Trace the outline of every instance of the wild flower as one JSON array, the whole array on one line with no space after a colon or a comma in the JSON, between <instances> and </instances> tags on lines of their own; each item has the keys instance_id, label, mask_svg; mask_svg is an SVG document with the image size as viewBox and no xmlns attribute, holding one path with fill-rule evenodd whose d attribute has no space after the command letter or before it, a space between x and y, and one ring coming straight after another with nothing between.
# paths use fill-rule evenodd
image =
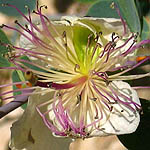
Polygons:
<instances>
[{"instance_id":1,"label":"wild flower","mask_svg":"<svg viewBox=\"0 0 150 150\"><path fill-rule=\"evenodd\" d=\"M131 33L124 22L122 23L120 19L108 18L99 18L85 17L81 18L77 17L62 17L61 20L51 20L42 13L42 9L47 7L37 5L37 10L32 12L39 17L39 24L32 21L31 13L29 9L29 17L25 16L19 9L12 5L8 4L8 6L15 8L24 18L27 23L25 26L21 25L18 21L14 21L22 30L6 25L2 25L3 28L17 31L21 36L19 46L11 45L6 45L11 51L11 56L7 57L13 65L10 67L0 68L3 69L7 69L18 70L23 76L21 82L12 83L19 88L11 92L23 91L21 95L30 95L30 99L35 103L41 97L45 97L47 101L36 106L36 108L43 120L46 126L57 136L67 136L75 138L81 137L83 138L95 136L103 136L113 134L127 134L135 131L140 121L139 111L141 110L141 105L136 91L125 81L129 80L133 80L144 77L149 76L150 73L137 75L129 75L128 72L133 69L134 69L149 59L148 56L141 61L137 62L133 59L136 50L141 46L150 42L148 39L137 43L137 33ZM47 111L43 112L41 107L46 107ZM35 92L28 92L31 88ZM20 88L21 84L25 87ZM9 92L1 94L2 96ZM34 100L32 97L34 94Z\"/></svg>"}]
</instances>

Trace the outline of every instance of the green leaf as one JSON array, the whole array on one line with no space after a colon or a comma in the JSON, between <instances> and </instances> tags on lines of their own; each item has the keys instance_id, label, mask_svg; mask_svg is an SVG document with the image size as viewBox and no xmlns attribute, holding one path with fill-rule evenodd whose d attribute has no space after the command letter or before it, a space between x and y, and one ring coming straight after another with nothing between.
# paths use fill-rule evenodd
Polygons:
<instances>
[{"instance_id":1,"label":"green leaf","mask_svg":"<svg viewBox=\"0 0 150 150\"><path fill-rule=\"evenodd\" d=\"M0 67L8 67L12 64L10 62L1 55L0 56Z\"/></svg>"},{"instance_id":2,"label":"green leaf","mask_svg":"<svg viewBox=\"0 0 150 150\"><path fill-rule=\"evenodd\" d=\"M132 32L136 32L140 33L141 31L141 25L140 20L136 6L134 0L118 0L118 3L120 7L121 11L123 14L124 19L126 20L129 27L131 31Z\"/></svg>"},{"instance_id":3,"label":"green leaf","mask_svg":"<svg viewBox=\"0 0 150 150\"><path fill-rule=\"evenodd\" d=\"M8 50L5 46L4 47L1 43L10 44L10 41L9 40L3 31L0 29L0 40L1 44L0 42L0 53L1 55L7 53L8 51Z\"/></svg>"},{"instance_id":4,"label":"green leaf","mask_svg":"<svg viewBox=\"0 0 150 150\"><path fill-rule=\"evenodd\" d=\"M141 116L141 120L139 125L137 129L134 133L131 134L121 135L118 136L119 140L124 144L124 146L130 150L146 150L150 149L149 138L150 140L150 131L149 133L150 129L150 101L149 101L142 99L141 101L142 105L143 113Z\"/></svg>"},{"instance_id":5,"label":"green leaf","mask_svg":"<svg viewBox=\"0 0 150 150\"><path fill-rule=\"evenodd\" d=\"M95 1L99 1L97 0L75 0L82 3L94 3Z\"/></svg>"},{"instance_id":6,"label":"green leaf","mask_svg":"<svg viewBox=\"0 0 150 150\"><path fill-rule=\"evenodd\" d=\"M36 66L29 64L25 62L22 62L22 64L23 64L27 67L31 69L39 71L46 72L46 71ZM19 58L30 62L32 61L26 56L22 56Z\"/></svg>"},{"instance_id":7,"label":"green leaf","mask_svg":"<svg viewBox=\"0 0 150 150\"><path fill-rule=\"evenodd\" d=\"M26 103L22 105L21 104L21 108L25 110L27 107L27 103Z\"/></svg>"},{"instance_id":8,"label":"green leaf","mask_svg":"<svg viewBox=\"0 0 150 150\"><path fill-rule=\"evenodd\" d=\"M22 80L23 74L19 69L19 72L15 70L14 72L13 70L12 77L13 83L16 82L21 82ZM14 96L22 94L21 93L21 91L16 92L12 93L14 94ZM26 103L22 105L21 106L22 109L26 109L27 105ZM13 89L14 90L18 89L17 88L14 84ZM25 80L24 78L23 80Z\"/></svg>"},{"instance_id":9,"label":"green leaf","mask_svg":"<svg viewBox=\"0 0 150 150\"><path fill-rule=\"evenodd\" d=\"M15 71L17 70L13 71L12 76L13 83L17 82L21 82L21 80L17 71ZM20 90L19 92L14 92L14 94L13 92L14 96L19 95L21 94ZM17 88L14 84L13 89L14 90L18 89Z\"/></svg>"},{"instance_id":10,"label":"green leaf","mask_svg":"<svg viewBox=\"0 0 150 150\"><path fill-rule=\"evenodd\" d=\"M143 16L147 16L149 12L150 8L150 1L146 0L135 0L135 3L138 10L139 14L142 19Z\"/></svg>"},{"instance_id":11,"label":"green leaf","mask_svg":"<svg viewBox=\"0 0 150 150\"><path fill-rule=\"evenodd\" d=\"M116 11L109 6L113 3L112 2L111 0L99 0L99 1L95 3L90 7L88 11L87 16L95 17L104 18L119 18L119 17ZM117 0L114 0L114 2L117 2Z\"/></svg>"},{"instance_id":12,"label":"green leaf","mask_svg":"<svg viewBox=\"0 0 150 150\"><path fill-rule=\"evenodd\" d=\"M120 10L121 14L126 21L132 33L133 32L141 32L141 25L138 13L134 0L113 0L113 2L115 2ZM99 1L93 4L88 11L87 16L103 18L120 18L117 13L115 9L110 8L111 3L112 5L112 0L99 0Z\"/></svg>"},{"instance_id":13,"label":"green leaf","mask_svg":"<svg viewBox=\"0 0 150 150\"><path fill-rule=\"evenodd\" d=\"M143 24L141 34L141 40L150 39L150 26L146 19L145 18L144 16L143 19Z\"/></svg>"},{"instance_id":14,"label":"green leaf","mask_svg":"<svg viewBox=\"0 0 150 150\"><path fill-rule=\"evenodd\" d=\"M8 47L7 49L4 45L3 47L3 44L1 44L2 43L6 44L10 44L10 42L4 32L0 29L0 61L0 67L7 67L11 66L11 64L8 60L4 58L4 56L8 51Z\"/></svg>"},{"instance_id":15,"label":"green leaf","mask_svg":"<svg viewBox=\"0 0 150 150\"><path fill-rule=\"evenodd\" d=\"M11 8L7 6L2 6L2 4L11 4L15 6L19 9L20 9L23 14L27 13L27 9L25 8L26 4L30 9L31 10L33 10L35 8L36 0L1 0L0 3L0 12L1 12L9 16L22 16L13 8Z\"/></svg>"}]
</instances>

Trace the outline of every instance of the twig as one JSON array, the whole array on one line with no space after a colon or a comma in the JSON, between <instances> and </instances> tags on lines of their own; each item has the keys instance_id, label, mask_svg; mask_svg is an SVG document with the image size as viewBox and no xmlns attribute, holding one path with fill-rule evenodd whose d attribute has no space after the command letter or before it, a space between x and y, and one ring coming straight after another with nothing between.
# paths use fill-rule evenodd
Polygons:
<instances>
[{"instance_id":1,"label":"twig","mask_svg":"<svg viewBox=\"0 0 150 150\"><path fill-rule=\"evenodd\" d=\"M24 96L20 96L16 97L16 99L7 104L3 105L5 106L0 107L0 119L9 113L22 105L28 101L28 95Z\"/></svg>"}]
</instances>

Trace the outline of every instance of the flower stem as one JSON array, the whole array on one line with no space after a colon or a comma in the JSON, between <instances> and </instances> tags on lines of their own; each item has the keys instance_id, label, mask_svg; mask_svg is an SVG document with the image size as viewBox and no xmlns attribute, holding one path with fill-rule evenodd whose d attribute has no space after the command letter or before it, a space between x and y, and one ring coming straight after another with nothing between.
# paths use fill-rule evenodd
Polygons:
<instances>
[{"instance_id":1,"label":"flower stem","mask_svg":"<svg viewBox=\"0 0 150 150\"><path fill-rule=\"evenodd\" d=\"M5 106L0 107L0 119L9 113L22 105L28 101L28 96L27 95L25 96L17 97L17 98L9 103L4 105Z\"/></svg>"}]
</instances>

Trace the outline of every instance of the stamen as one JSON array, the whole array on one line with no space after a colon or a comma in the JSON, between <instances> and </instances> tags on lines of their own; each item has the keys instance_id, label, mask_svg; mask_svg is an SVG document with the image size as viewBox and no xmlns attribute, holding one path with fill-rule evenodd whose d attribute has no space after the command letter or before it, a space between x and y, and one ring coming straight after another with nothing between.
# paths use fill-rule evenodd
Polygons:
<instances>
[{"instance_id":1,"label":"stamen","mask_svg":"<svg viewBox=\"0 0 150 150\"><path fill-rule=\"evenodd\" d=\"M92 81L92 83L93 87L98 94L104 98L109 102L111 101L107 98L109 97L107 97L103 94L99 91L101 90L97 90L99 89L97 88L95 83ZM102 101L104 102L103 99ZM105 104L108 106L106 103Z\"/></svg>"},{"instance_id":2,"label":"stamen","mask_svg":"<svg viewBox=\"0 0 150 150\"><path fill-rule=\"evenodd\" d=\"M131 50L133 46L137 41L134 39L132 43L128 49L123 53L122 52L121 56L125 56L129 54L130 48Z\"/></svg>"},{"instance_id":3,"label":"stamen","mask_svg":"<svg viewBox=\"0 0 150 150\"><path fill-rule=\"evenodd\" d=\"M123 36L127 33L126 24L126 23L122 16L121 15L120 11L116 3L113 2L111 5L111 8L114 9L115 8L119 17L120 17L122 23L124 28L124 31Z\"/></svg>"},{"instance_id":4,"label":"stamen","mask_svg":"<svg viewBox=\"0 0 150 150\"><path fill-rule=\"evenodd\" d=\"M150 40L148 39L146 40L140 41L139 43L134 45L131 49L128 50L128 54L131 53L136 49L137 49L146 44L150 44ZM126 56L126 55L125 54L125 56Z\"/></svg>"},{"instance_id":5,"label":"stamen","mask_svg":"<svg viewBox=\"0 0 150 150\"><path fill-rule=\"evenodd\" d=\"M5 92L4 92L0 94L0 97L11 93L14 94L17 92L24 92L29 90L30 89L34 89L32 87L23 87L25 88L21 88L13 90L12 90ZM7 98L1 99L4 100L9 99L9 97L5 97ZM18 85L17 83L16 86ZM27 84L25 85L27 86Z\"/></svg>"},{"instance_id":6,"label":"stamen","mask_svg":"<svg viewBox=\"0 0 150 150\"><path fill-rule=\"evenodd\" d=\"M112 41L109 42L105 45L104 49L101 55L99 56L99 58L102 58L104 55L106 53L107 56L106 56L105 64L108 61L111 52L112 53L114 50L116 46L116 42L115 41L116 39L119 39L119 36L116 36L116 37L113 36L116 34L114 32L112 33ZM107 53L106 52L107 52Z\"/></svg>"},{"instance_id":7,"label":"stamen","mask_svg":"<svg viewBox=\"0 0 150 150\"><path fill-rule=\"evenodd\" d=\"M93 71L93 75L98 75L96 76L100 77L106 81L107 81L108 77L107 73L105 72L97 72Z\"/></svg>"},{"instance_id":8,"label":"stamen","mask_svg":"<svg viewBox=\"0 0 150 150\"><path fill-rule=\"evenodd\" d=\"M21 35L23 36L31 42L34 43L33 40L26 35L22 32L16 28L8 26L9 25L4 25L3 23L3 27L5 27L11 30L13 30L17 32Z\"/></svg>"},{"instance_id":9,"label":"stamen","mask_svg":"<svg viewBox=\"0 0 150 150\"><path fill-rule=\"evenodd\" d=\"M98 99L94 97L93 98L89 98L90 100L95 101Z\"/></svg>"},{"instance_id":10,"label":"stamen","mask_svg":"<svg viewBox=\"0 0 150 150\"><path fill-rule=\"evenodd\" d=\"M15 23L21 28L32 36L32 43L34 43L36 45L38 46L36 47L41 46L49 50L50 49L52 48L46 43L38 37L37 36L35 32L34 34L33 27L31 27L31 32L26 24L25 27L27 28L25 28L16 20L15 19Z\"/></svg>"},{"instance_id":11,"label":"stamen","mask_svg":"<svg viewBox=\"0 0 150 150\"><path fill-rule=\"evenodd\" d=\"M29 53L36 54L31 56L34 57L35 56L36 58L36 55L51 56L51 55L46 53L42 53L30 50L30 49L21 48L16 46L11 46L15 49L19 49L18 50L24 51L24 54L29 55Z\"/></svg>"},{"instance_id":12,"label":"stamen","mask_svg":"<svg viewBox=\"0 0 150 150\"><path fill-rule=\"evenodd\" d=\"M97 48L101 48L103 46L99 43L96 43L96 44L93 51L91 59L93 59L94 56L97 49Z\"/></svg>"},{"instance_id":13,"label":"stamen","mask_svg":"<svg viewBox=\"0 0 150 150\"><path fill-rule=\"evenodd\" d=\"M87 77L80 77L80 78L69 83L60 84L58 83L50 82L46 82L36 81L36 84L34 85L47 88L51 88L56 90L67 89L77 86L84 83L87 79Z\"/></svg>"},{"instance_id":14,"label":"stamen","mask_svg":"<svg viewBox=\"0 0 150 150\"><path fill-rule=\"evenodd\" d=\"M80 73L80 71L78 71L80 68L81 67L77 64L75 64L75 66L74 71L78 73Z\"/></svg>"},{"instance_id":15,"label":"stamen","mask_svg":"<svg viewBox=\"0 0 150 150\"><path fill-rule=\"evenodd\" d=\"M24 70L20 68L14 67L0 67L0 69L5 69L5 70L7 69L10 70L8 69L13 70L20 70L24 72Z\"/></svg>"},{"instance_id":16,"label":"stamen","mask_svg":"<svg viewBox=\"0 0 150 150\"><path fill-rule=\"evenodd\" d=\"M82 77L78 79L77 80L77 81L73 83L74 82L64 84L52 83L51 88L53 88L57 90L64 89L68 89L78 85L86 81L88 79L86 77Z\"/></svg>"},{"instance_id":17,"label":"stamen","mask_svg":"<svg viewBox=\"0 0 150 150\"><path fill-rule=\"evenodd\" d=\"M120 39L119 38L118 34L116 37L115 34L117 33L113 32L112 35L112 43L115 42L116 39ZM115 37L114 38L114 36L115 36Z\"/></svg>"},{"instance_id":18,"label":"stamen","mask_svg":"<svg viewBox=\"0 0 150 150\"><path fill-rule=\"evenodd\" d=\"M38 94L38 91L37 93L33 93L33 90L38 87L30 87L32 88L22 89L17 89L20 90L23 92L23 91L26 92L18 95L16 95L3 98L3 101L10 99L15 98L22 96L27 96L31 95ZM31 92L31 90L32 90L32 91ZM29 92L28 93L28 91L29 91Z\"/></svg>"},{"instance_id":19,"label":"stamen","mask_svg":"<svg viewBox=\"0 0 150 150\"><path fill-rule=\"evenodd\" d=\"M136 35L132 34L131 37L130 37L126 40L124 44L114 49L114 51L115 51L122 48L127 45L129 41L133 39L135 36Z\"/></svg>"},{"instance_id":20,"label":"stamen","mask_svg":"<svg viewBox=\"0 0 150 150\"><path fill-rule=\"evenodd\" d=\"M74 61L70 59L69 54L74 58L75 58L69 49L67 43L67 38L66 31L64 31L62 35L62 36L64 40L64 46L66 50L66 56L69 61L74 65L76 63L72 62Z\"/></svg>"},{"instance_id":21,"label":"stamen","mask_svg":"<svg viewBox=\"0 0 150 150\"><path fill-rule=\"evenodd\" d=\"M98 42L98 40L102 34L102 31L101 31L97 33L96 32L96 37L94 39L97 44Z\"/></svg>"},{"instance_id":22,"label":"stamen","mask_svg":"<svg viewBox=\"0 0 150 150\"><path fill-rule=\"evenodd\" d=\"M126 73L127 72L134 69L135 68L139 66L148 60L150 60L150 58L146 57L146 58L142 60L136 64L129 68L121 72L114 75L111 75L110 78L114 78L116 75L118 77L119 76Z\"/></svg>"},{"instance_id":23,"label":"stamen","mask_svg":"<svg viewBox=\"0 0 150 150\"><path fill-rule=\"evenodd\" d=\"M0 24L0 28L2 28L6 25L3 24L1 26Z\"/></svg>"},{"instance_id":24,"label":"stamen","mask_svg":"<svg viewBox=\"0 0 150 150\"><path fill-rule=\"evenodd\" d=\"M32 74L34 73L29 70L27 70L24 75L26 80L28 80L32 85L36 85L38 80L37 76L34 74Z\"/></svg>"},{"instance_id":25,"label":"stamen","mask_svg":"<svg viewBox=\"0 0 150 150\"><path fill-rule=\"evenodd\" d=\"M22 66L15 61L16 60L11 60L11 64L12 63L19 68L17 69L20 70L23 72L25 72L25 69L21 67Z\"/></svg>"},{"instance_id":26,"label":"stamen","mask_svg":"<svg viewBox=\"0 0 150 150\"><path fill-rule=\"evenodd\" d=\"M0 88L8 87L11 86L19 84L25 84L29 82L27 81L23 82L16 82L7 84L1 85L0 84Z\"/></svg>"},{"instance_id":27,"label":"stamen","mask_svg":"<svg viewBox=\"0 0 150 150\"><path fill-rule=\"evenodd\" d=\"M81 94L77 95L77 103L78 105L81 101Z\"/></svg>"},{"instance_id":28,"label":"stamen","mask_svg":"<svg viewBox=\"0 0 150 150\"><path fill-rule=\"evenodd\" d=\"M137 105L139 105L131 100L131 99L124 95L119 92L115 91L113 91L115 90L110 87L111 92L115 95L117 101L122 104L126 106L131 109L131 110L135 112L136 110L130 105L132 104L137 108L136 104ZM129 99L129 102L122 101L118 96L118 93L120 96L124 96L122 97L127 98L128 101Z\"/></svg>"},{"instance_id":29,"label":"stamen","mask_svg":"<svg viewBox=\"0 0 150 150\"><path fill-rule=\"evenodd\" d=\"M91 34L88 36L88 40L86 48L86 53L87 55L87 50L90 46L92 38L93 38L93 34Z\"/></svg>"}]
</instances>

